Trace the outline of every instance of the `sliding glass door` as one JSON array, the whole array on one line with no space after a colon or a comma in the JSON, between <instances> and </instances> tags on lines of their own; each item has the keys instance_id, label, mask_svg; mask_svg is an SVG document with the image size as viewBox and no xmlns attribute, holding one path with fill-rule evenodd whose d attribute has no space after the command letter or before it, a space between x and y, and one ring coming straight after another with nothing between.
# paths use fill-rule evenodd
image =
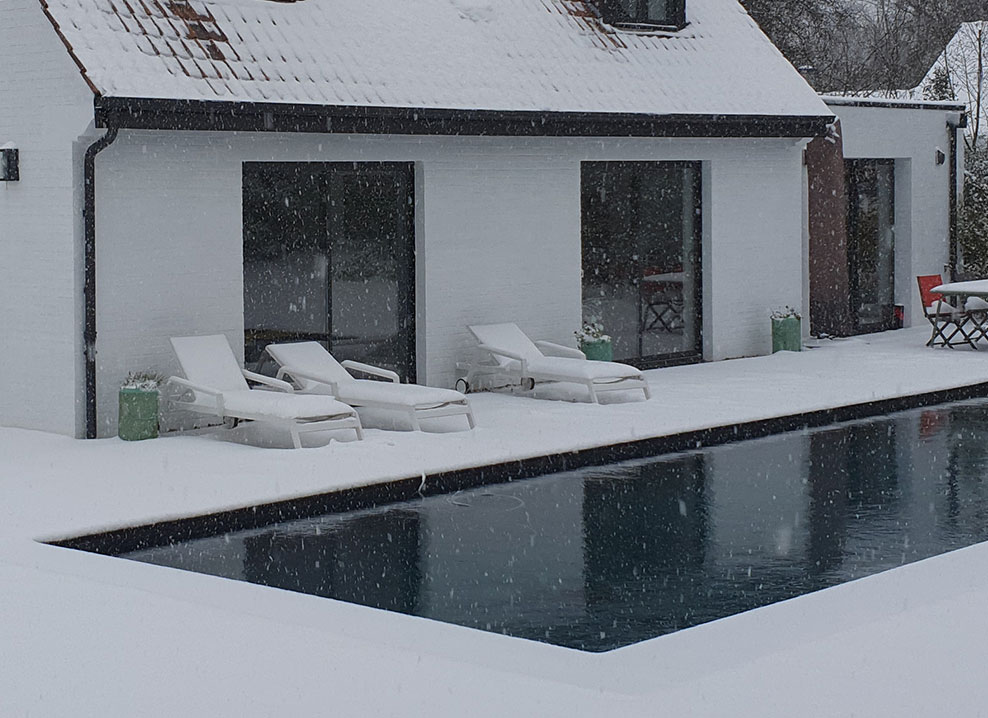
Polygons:
<instances>
[{"instance_id":1,"label":"sliding glass door","mask_svg":"<svg viewBox=\"0 0 988 718\"><path fill-rule=\"evenodd\" d=\"M598 319L612 339L615 359L646 367L700 358L701 352L700 237L700 165L693 162L630 162L583 162L582 167L582 243L584 319Z\"/></svg>"},{"instance_id":2,"label":"sliding glass door","mask_svg":"<svg viewBox=\"0 0 988 718\"><path fill-rule=\"evenodd\" d=\"M848 250L850 311L855 333L880 332L894 327L894 160L847 160L845 165L848 196Z\"/></svg>"},{"instance_id":3,"label":"sliding glass door","mask_svg":"<svg viewBox=\"0 0 988 718\"><path fill-rule=\"evenodd\" d=\"M339 360L352 359L394 369L406 380L415 380L413 164L409 163L245 163L243 172L244 266L244 302L246 358L249 363L258 361L264 348L269 342L311 340L322 342Z\"/></svg>"}]
</instances>

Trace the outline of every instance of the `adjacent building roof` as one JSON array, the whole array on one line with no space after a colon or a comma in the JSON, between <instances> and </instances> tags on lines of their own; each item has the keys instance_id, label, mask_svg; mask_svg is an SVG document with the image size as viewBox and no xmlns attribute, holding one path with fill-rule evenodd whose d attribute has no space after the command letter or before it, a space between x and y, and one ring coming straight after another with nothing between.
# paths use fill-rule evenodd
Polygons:
<instances>
[{"instance_id":1,"label":"adjacent building roof","mask_svg":"<svg viewBox=\"0 0 988 718\"><path fill-rule=\"evenodd\" d=\"M962 24L943 52L936 60L918 86L908 93L910 97L922 98L935 97L948 97L967 106L970 117L969 121L970 133L983 135L983 128L988 126L988 104L983 100L984 68L988 66L988 21L983 20Z\"/></svg>"},{"instance_id":2,"label":"adjacent building roof","mask_svg":"<svg viewBox=\"0 0 988 718\"><path fill-rule=\"evenodd\" d=\"M830 111L734 0L687 0L688 26L676 33L619 30L602 24L586 0L302 0L293 3L264 0L39 0L96 93L103 98L141 98L375 108L406 108L574 113L633 113L653 115L712 115L806 117L830 116Z\"/></svg>"},{"instance_id":3,"label":"adjacent building roof","mask_svg":"<svg viewBox=\"0 0 988 718\"><path fill-rule=\"evenodd\" d=\"M925 100L919 95L902 92L890 93L886 92L881 94L858 94L836 95L821 94L821 99L830 107L838 107L842 106L916 110L931 110L945 112L963 113L967 108L963 103L952 100Z\"/></svg>"}]
</instances>

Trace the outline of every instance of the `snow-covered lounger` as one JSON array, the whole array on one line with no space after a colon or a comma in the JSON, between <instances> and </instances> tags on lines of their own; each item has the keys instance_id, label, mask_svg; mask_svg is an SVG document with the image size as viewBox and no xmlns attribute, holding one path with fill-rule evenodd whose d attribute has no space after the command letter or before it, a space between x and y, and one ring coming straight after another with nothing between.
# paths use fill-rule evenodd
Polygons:
<instances>
[{"instance_id":1,"label":"snow-covered lounger","mask_svg":"<svg viewBox=\"0 0 988 718\"><path fill-rule=\"evenodd\" d=\"M457 391L411 384L401 384L395 372L350 360L338 361L319 342L304 342L267 345L266 351L280 366L278 378L290 377L295 383L298 391L305 393L328 394L352 406L392 410L406 414L415 430L420 430L420 419L464 414L470 428L475 427L472 410L465 396ZM358 379L351 375L347 369L383 378L387 381Z\"/></svg>"},{"instance_id":2,"label":"snow-covered lounger","mask_svg":"<svg viewBox=\"0 0 988 718\"><path fill-rule=\"evenodd\" d=\"M254 421L283 426L289 430L294 448L301 448L300 433L341 429L354 429L359 440L363 438L359 417L353 408L326 396L302 396L294 393L293 387L287 382L251 372L240 367L224 335L171 337L171 343L186 378L170 377L169 384L180 388L191 400L180 398L174 402L185 409L226 420ZM252 390L247 383L248 379L279 391Z\"/></svg>"},{"instance_id":3,"label":"snow-covered lounger","mask_svg":"<svg viewBox=\"0 0 988 718\"><path fill-rule=\"evenodd\" d=\"M538 382L570 382L587 386L592 402L597 403L599 392L607 391L641 389L647 401L650 397L650 388L639 370L629 365L613 362L588 361L580 350L544 341L534 342L512 322L503 324L475 325L468 327L479 343L479 348L490 353L496 364L491 367L475 366L465 381L469 387L473 378L488 371L511 378L530 389Z\"/></svg>"}]
</instances>

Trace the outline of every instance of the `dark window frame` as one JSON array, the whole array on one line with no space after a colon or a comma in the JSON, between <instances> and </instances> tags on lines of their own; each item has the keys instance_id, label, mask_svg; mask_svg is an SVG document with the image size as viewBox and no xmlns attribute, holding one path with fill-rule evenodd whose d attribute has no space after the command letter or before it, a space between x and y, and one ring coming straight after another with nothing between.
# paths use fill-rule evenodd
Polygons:
<instances>
[{"instance_id":1,"label":"dark window frame","mask_svg":"<svg viewBox=\"0 0 988 718\"><path fill-rule=\"evenodd\" d=\"M670 31L679 31L688 24L686 18L686 0L667 0L667 9L665 17L659 18L648 17L648 0L633 0L636 10L633 15L626 11L621 0L600 0L600 10L602 18L606 23L618 27L633 29L654 29Z\"/></svg>"}]
</instances>

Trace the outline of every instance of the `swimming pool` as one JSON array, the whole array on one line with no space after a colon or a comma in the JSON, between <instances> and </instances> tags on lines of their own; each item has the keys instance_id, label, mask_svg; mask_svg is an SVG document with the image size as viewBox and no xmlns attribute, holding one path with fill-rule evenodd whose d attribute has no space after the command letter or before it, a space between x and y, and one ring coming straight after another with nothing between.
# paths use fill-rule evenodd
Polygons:
<instances>
[{"instance_id":1,"label":"swimming pool","mask_svg":"<svg viewBox=\"0 0 988 718\"><path fill-rule=\"evenodd\" d=\"M588 651L605 651L844 582L988 539L988 402L978 401L903 412L888 417L800 431L697 451L577 470L344 513L335 513L122 554L127 558L308 593Z\"/></svg>"}]
</instances>

